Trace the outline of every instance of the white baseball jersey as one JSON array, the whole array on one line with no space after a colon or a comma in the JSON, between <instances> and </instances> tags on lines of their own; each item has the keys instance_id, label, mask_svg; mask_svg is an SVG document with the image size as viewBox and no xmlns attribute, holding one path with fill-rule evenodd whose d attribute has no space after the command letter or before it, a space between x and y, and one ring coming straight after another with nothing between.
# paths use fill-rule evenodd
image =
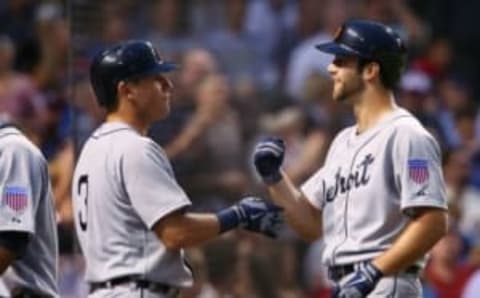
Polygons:
<instances>
[{"instance_id":1,"label":"white baseball jersey","mask_svg":"<svg viewBox=\"0 0 480 298\"><path fill-rule=\"evenodd\" d=\"M0 191L1 195L0 210L0 231L17 231L29 233L31 238L24 254L14 261L4 274L0 278L0 282L6 284L10 289L18 287L25 287L42 294L58 298L57 280L58 240L53 197L50 183L47 163L40 151L18 130L13 127L0 128ZM11 296L5 293L0 293L3 296Z\"/></svg>"},{"instance_id":2,"label":"white baseball jersey","mask_svg":"<svg viewBox=\"0 0 480 298\"><path fill-rule=\"evenodd\" d=\"M338 134L329 149L324 166L309 179L301 188L311 204L322 211L325 248L322 260L328 265L348 264L373 258L388 249L409 222L409 214L416 207L434 207L446 209L446 199L439 146L435 140L410 113L403 109L399 108L385 116L373 127L358 135L356 126L349 127Z\"/></svg>"},{"instance_id":3,"label":"white baseball jersey","mask_svg":"<svg viewBox=\"0 0 480 298\"><path fill-rule=\"evenodd\" d=\"M129 126L120 122L107 122L95 131L84 146L75 169L72 190L72 194L76 229L86 262L86 280L92 282L100 282L127 275L136 275L143 279L181 287L192 285L192 274L184 259L184 250L167 250L163 244L151 229L161 218L174 211L190 205L190 201L175 179L170 163L161 147L150 139L142 136Z\"/></svg>"}]
</instances>

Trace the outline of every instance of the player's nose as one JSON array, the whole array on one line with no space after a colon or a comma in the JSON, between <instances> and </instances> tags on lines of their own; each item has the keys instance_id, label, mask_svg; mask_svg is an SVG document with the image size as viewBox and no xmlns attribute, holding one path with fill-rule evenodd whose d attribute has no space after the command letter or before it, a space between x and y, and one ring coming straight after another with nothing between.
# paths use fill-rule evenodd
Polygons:
<instances>
[{"instance_id":1,"label":"player's nose","mask_svg":"<svg viewBox=\"0 0 480 298\"><path fill-rule=\"evenodd\" d=\"M336 64L332 62L328 65L327 70L332 77L336 74L337 70L337 66L335 65Z\"/></svg>"}]
</instances>

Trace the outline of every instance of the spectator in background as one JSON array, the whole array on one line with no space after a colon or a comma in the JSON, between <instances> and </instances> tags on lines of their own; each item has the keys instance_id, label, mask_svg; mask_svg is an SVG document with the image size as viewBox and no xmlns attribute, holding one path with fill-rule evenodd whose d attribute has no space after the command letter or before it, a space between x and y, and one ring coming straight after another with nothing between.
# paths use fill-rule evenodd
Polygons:
<instances>
[{"instance_id":1,"label":"spectator in background","mask_svg":"<svg viewBox=\"0 0 480 298\"><path fill-rule=\"evenodd\" d=\"M129 30L127 20L123 16L115 14L107 15L102 21L100 32L101 32L100 36L101 38L100 45L97 45L97 51L109 45L117 43L128 38L129 36Z\"/></svg>"},{"instance_id":2,"label":"spectator in background","mask_svg":"<svg viewBox=\"0 0 480 298\"><path fill-rule=\"evenodd\" d=\"M31 78L26 75L18 73L13 70L13 63L15 55L15 48L13 43L9 37L4 35L0 37L0 112L9 114L13 120L20 124L24 129L26 134L38 145L39 131L39 126L38 119L41 113L45 112L45 99L35 86Z\"/></svg>"},{"instance_id":3,"label":"spectator in background","mask_svg":"<svg viewBox=\"0 0 480 298\"><path fill-rule=\"evenodd\" d=\"M176 79L179 85L179 91L172 103L172 114L168 119L160 121L154 124L149 133L153 139L164 147L167 155L171 158L179 182L193 198L205 201L197 207L203 208L222 206L231 195L242 193L245 188L247 181L241 166L244 160L240 122L231 106L231 91L224 76L217 74L217 64L210 53L202 49L192 49L184 57L180 74ZM225 197L212 196L213 189L215 194L221 193ZM214 174L204 174L211 170ZM192 169L191 164L197 165ZM221 152L217 151L222 148Z\"/></svg>"},{"instance_id":4,"label":"spectator in background","mask_svg":"<svg viewBox=\"0 0 480 298\"><path fill-rule=\"evenodd\" d=\"M215 293L211 296L216 298L229 297L251 297L252 295L252 289L250 284L245 284L249 281L240 277L241 273L241 255L238 253L241 248L235 240L231 239L220 239L213 242L205 248L205 253L208 269L209 267L208 277L211 282ZM238 290L242 293L239 295Z\"/></svg>"},{"instance_id":5,"label":"spectator in background","mask_svg":"<svg viewBox=\"0 0 480 298\"><path fill-rule=\"evenodd\" d=\"M442 133L445 137L447 149L458 148L461 144L459 133L455 126L455 114L463 110L472 108L471 93L470 87L465 80L458 76L450 76L438 82L437 87L438 98L441 101L439 110L437 116L440 122Z\"/></svg>"},{"instance_id":6,"label":"spectator in background","mask_svg":"<svg viewBox=\"0 0 480 298\"><path fill-rule=\"evenodd\" d=\"M73 97L71 101L70 101L72 113L74 114L74 119L72 119L71 133L74 140L75 149L81 148L90 135L100 124L104 119L106 111L98 106L92 90L88 76L84 74L79 76L73 80L71 88Z\"/></svg>"},{"instance_id":7,"label":"spectator in background","mask_svg":"<svg viewBox=\"0 0 480 298\"><path fill-rule=\"evenodd\" d=\"M401 106L409 110L429 131L437 140L441 144L445 144L445 138L436 114L439 108L438 105L438 101L432 94L433 87L431 79L427 75L420 71L413 69L411 69L404 74L401 79L398 99Z\"/></svg>"},{"instance_id":8,"label":"spectator in background","mask_svg":"<svg viewBox=\"0 0 480 298\"><path fill-rule=\"evenodd\" d=\"M393 0L389 1L379 0L367 0L363 2L362 7L358 7L363 18L387 24L400 34L404 40L408 40L409 46L409 50L411 53L424 44L428 36L429 32L428 28L421 19L417 17L409 7L406 0Z\"/></svg>"},{"instance_id":9,"label":"spectator in background","mask_svg":"<svg viewBox=\"0 0 480 298\"><path fill-rule=\"evenodd\" d=\"M298 10L296 1L288 0L259 0L255 1L248 1L247 4L245 24L245 29L252 37L254 41L252 45L254 46L261 60L265 65L265 69L266 75L271 76L269 86L277 85L284 70L288 54L294 42L293 33L297 17Z\"/></svg>"},{"instance_id":10,"label":"spectator in background","mask_svg":"<svg viewBox=\"0 0 480 298\"><path fill-rule=\"evenodd\" d=\"M203 134L190 145L195 147L196 158L192 161L196 168L191 168L184 181L180 181L185 187L188 194L197 201L197 205L209 209L216 209L228 204L230 200L245 192L248 180L244 173L244 148L241 136L241 128L238 116L231 107L230 102L232 94L225 77L219 74L210 74L198 86L194 99L198 110L198 116L205 127Z\"/></svg>"},{"instance_id":11,"label":"spectator in background","mask_svg":"<svg viewBox=\"0 0 480 298\"><path fill-rule=\"evenodd\" d=\"M446 38L438 37L432 40L427 46L427 48L423 55L421 55L413 61L412 66L415 69L420 71L429 76L430 79L436 82L446 77L448 71L451 65L453 55L451 45L449 41Z\"/></svg>"},{"instance_id":12,"label":"spectator in background","mask_svg":"<svg viewBox=\"0 0 480 298\"><path fill-rule=\"evenodd\" d=\"M225 26L209 33L205 38L205 44L212 52L218 61L221 68L227 76L235 93L239 85L246 84L253 85L257 87L263 86L268 83L269 79L263 63L255 50L253 45L255 41L245 29L246 0L231 0L225 2Z\"/></svg>"},{"instance_id":13,"label":"spectator in background","mask_svg":"<svg viewBox=\"0 0 480 298\"><path fill-rule=\"evenodd\" d=\"M323 241L324 240L320 239L310 244L304 256L304 261L303 259L304 267L304 274L305 283L308 295L309 298L330 298L332 285L328 278L328 271L327 267L319 262L318 261L322 256L323 251L325 246Z\"/></svg>"},{"instance_id":14,"label":"spectator in background","mask_svg":"<svg viewBox=\"0 0 480 298\"><path fill-rule=\"evenodd\" d=\"M186 255L188 256L189 265L192 267L195 274L195 282L193 286L189 288L181 290L180 294L178 298L217 298L217 294L215 290L211 284L208 277L209 273L209 269L204 251L199 248L191 248L186 251ZM223 241L223 237L222 239L217 241Z\"/></svg>"},{"instance_id":15,"label":"spectator in background","mask_svg":"<svg viewBox=\"0 0 480 298\"><path fill-rule=\"evenodd\" d=\"M464 242L460 233L454 227L450 232L439 241L434 247L431 252L431 259L425 270L425 277L429 285L436 295L437 298L455 298L460 297L463 289L467 281L476 269L479 264L472 264L469 259L462 259L462 254Z\"/></svg>"},{"instance_id":16,"label":"spectator in background","mask_svg":"<svg viewBox=\"0 0 480 298\"><path fill-rule=\"evenodd\" d=\"M164 147L167 155L172 161L175 167L177 175L181 176L185 169L189 167L190 161L189 157L185 156L186 152L196 140L202 136L211 121L209 120L211 117L208 113L210 102L209 100L199 102L197 106L194 99L197 87L206 76L216 73L218 68L217 64L210 52L199 48L194 48L185 53L181 65L180 74L176 78L176 82L179 86L172 102L172 110L168 119L162 120L154 123L150 129L149 134L155 141Z\"/></svg>"},{"instance_id":17,"label":"spectator in background","mask_svg":"<svg viewBox=\"0 0 480 298\"><path fill-rule=\"evenodd\" d=\"M185 3L184 1L170 0L154 0L152 4L149 14L151 26L149 31L147 34L147 39L152 41L153 44L162 48L162 55L169 59L178 59L180 55L181 55L194 46L193 39L188 35L187 25L188 25L186 16L187 14Z\"/></svg>"},{"instance_id":18,"label":"spectator in background","mask_svg":"<svg viewBox=\"0 0 480 298\"><path fill-rule=\"evenodd\" d=\"M70 31L67 21L63 15L62 7L52 2L41 4L38 9L36 15L36 23L37 35L40 52L40 59L33 72L34 79L37 85L40 90L52 90L57 92L64 96L66 94L61 94L67 86L67 65L70 47Z\"/></svg>"},{"instance_id":19,"label":"spectator in background","mask_svg":"<svg viewBox=\"0 0 480 298\"><path fill-rule=\"evenodd\" d=\"M460 147L464 149L468 154L471 165L471 169L469 183L476 188L480 189L480 143L478 139L476 139L475 127L475 123L477 115L477 109L472 105L464 108L464 109L457 111L455 115L454 114L455 127L458 134L459 138Z\"/></svg>"},{"instance_id":20,"label":"spectator in background","mask_svg":"<svg viewBox=\"0 0 480 298\"><path fill-rule=\"evenodd\" d=\"M447 197L449 204L450 215L452 219L458 226L462 234L466 235L473 242L480 241L480 192L468 183L471 170L470 157L467 151L460 149L445 152L443 159L443 169L446 186Z\"/></svg>"},{"instance_id":21,"label":"spectator in background","mask_svg":"<svg viewBox=\"0 0 480 298\"><path fill-rule=\"evenodd\" d=\"M103 2L99 3L88 3L93 6L92 10L96 10L96 12L103 17L91 18L94 20L89 24L82 24L82 26L92 26L92 31L90 35L84 35L80 32L74 32L77 39L83 39L86 41L73 45L75 50L82 53L84 57L74 57L89 61L100 51L101 51L110 45L118 43L129 38L132 32L130 30L127 14L122 7L113 9L109 3L110 2ZM75 24L79 21L73 18L71 23Z\"/></svg>"},{"instance_id":22,"label":"spectator in background","mask_svg":"<svg viewBox=\"0 0 480 298\"><path fill-rule=\"evenodd\" d=\"M303 102L300 103L303 107L304 112L307 116L307 121L312 122L309 125L320 127L324 127L330 136L330 137L341 130L345 127L353 124L353 113L345 105L339 104L331 99L333 85L331 79L320 74L313 73L309 76L304 84L302 94Z\"/></svg>"},{"instance_id":23,"label":"spectator in background","mask_svg":"<svg viewBox=\"0 0 480 298\"><path fill-rule=\"evenodd\" d=\"M274 135L283 139L286 143L288 149L285 154L284 169L295 184L300 184L318 168L324 154L327 135L325 131L317 128L307 127L307 123L300 108L296 107L288 107L273 114L269 114L262 117L260 126L265 133L269 135Z\"/></svg>"},{"instance_id":24,"label":"spectator in background","mask_svg":"<svg viewBox=\"0 0 480 298\"><path fill-rule=\"evenodd\" d=\"M299 7L299 14L297 26L297 33L300 39L300 43L294 48L290 56L287 68L286 79L286 93L293 98L301 101L303 88L309 76L313 74L320 74L328 77L327 67L332 60L332 56L321 53L315 49L315 45L324 41L330 40L341 24L350 16L347 4L345 0L326 0L322 1L314 0L303 0L298 3ZM319 19L323 20L323 24L318 22Z\"/></svg>"},{"instance_id":25,"label":"spectator in background","mask_svg":"<svg viewBox=\"0 0 480 298\"><path fill-rule=\"evenodd\" d=\"M7 35L14 40L16 45L22 46L33 38L34 27L33 16L37 5L36 1L3 0L0 5L0 33Z\"/></svg>"},{"instance_id":26,"label":"spectator in background","mask_svg":"<svg viewBox=\"0 0 480 298\"><path fill-rule=\"evenodd\" d=\"M188 19L190 23L189 29L194 36L203 36L208 35L211 31L224 25L224 6L226 1L218 0L204 0L200 1L191 1L189 4Z\"/></svg>"}]
</instances>

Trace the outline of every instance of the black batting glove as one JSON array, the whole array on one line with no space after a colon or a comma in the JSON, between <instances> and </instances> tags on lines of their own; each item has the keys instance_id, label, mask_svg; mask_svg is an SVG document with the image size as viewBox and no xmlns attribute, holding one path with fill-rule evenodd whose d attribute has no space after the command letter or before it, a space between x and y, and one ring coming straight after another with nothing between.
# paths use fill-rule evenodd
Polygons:
<instances>
[{"instance_id":1,"label":"black batting glove","mask_svg":"<svg viewBox=\"0 0 480 298\"><path fill-rule=\"evenodd\" d=\"M283 224L282 208L267 201L256 197L246 197L236 204L217 213L217 217L220 225L220 233L230 230L239 226L240 227L253 232L260 233L273 238L276 237Z\"/></svg>"},{"instance_id":2,"label":"black batting glove","mask_svg":"<svg viewBox=\"0 0 480 298\"><path fill-rule=\"evenodd\" d=\"M350 278L344 281L333 290L332 298L363 298L367 297L369 293L371 293L376 286L379 280L383 277L383 273L369 261L359 264L358 268Z\"/></svg>"},{"instance_id":3,"label":"black batting glove","mask_svg":"<svg viewBox=\"0 0 480 298\"><path fill-rule=\"evenodd\" d=\"M263 181L267 184L274 184L278 182L283 178L280 172L280 168L283 162L284 157L285 153L285 145L283 140L279 138L275 137L268 137L257 144L255 148L253 157L255 166L257 173L261 176Z\"/></svg>"}]
</instances>

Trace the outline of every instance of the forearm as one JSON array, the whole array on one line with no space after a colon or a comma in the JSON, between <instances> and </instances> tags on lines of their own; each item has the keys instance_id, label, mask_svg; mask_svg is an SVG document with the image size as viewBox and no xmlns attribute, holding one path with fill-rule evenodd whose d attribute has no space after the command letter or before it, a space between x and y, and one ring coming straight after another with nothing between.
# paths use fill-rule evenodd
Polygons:
<instances>
[{"instance_id":1,"label":"forearm","mask_svg":"<svg viewBox=\"0 0 480 298\"><path fill-rule=\"evenodd\" d=\"M15 259L17 255L10 250L0 246L0 275L3 274L10 265Z\"/></svg>"},{"instance_id":2,"label":"forearm","mask_svg":"<svg viewBox=\"0 0 480 298\"><path fill-rule=\"evenodd\" d=\"M311 241L318 239L321 235L321 216L320 211L314 208L305 197L293 184L288 176L284 173L282 173L283 179L276 183L267 187L273 201L284 209L284 213L289 224L304 240Z\"/></svg>"},{"instance_id":3,"label":"forearm","mask_svg":"<svg viewBox=\"0 0 480 298\"><path fill-rule=\"evenodd\" d=\"M394 274L409 266L419 259L423 257L435 244L439 240L445 235L447 228L447 214L445 210L431 208L424 211L410 223L395 242L391 248L373 260L373 264L382 271L384 275L389 275Z\"/></svg>"},{"instance_id":4,"label":"forearm","mask_svg":"<svg viewBox=\"0 0 480 298\"><path fill-rule=\"evenodd\" d=\"M159 237L168 249L178 249L198 245L217 236L220 232L220 228L218 219L216 215L212 214L184 213L186 214L177 214L169 216L168 222L163 222L161 221L154 226L154 229Z\"/></svg>"}]
</instances>

